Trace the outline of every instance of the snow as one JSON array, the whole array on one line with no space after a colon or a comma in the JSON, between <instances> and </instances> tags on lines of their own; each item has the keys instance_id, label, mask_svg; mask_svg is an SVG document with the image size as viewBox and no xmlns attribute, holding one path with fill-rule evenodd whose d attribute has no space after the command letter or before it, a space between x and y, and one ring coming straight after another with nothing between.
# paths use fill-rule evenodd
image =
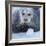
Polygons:
<instances>
[{"instance_id":1,"label":"snow","mask_svg":"<svg viewBox=\"0 0 46 46\"><path fill-rule=\"evenodd\" d=\"M35 30L29 28L27 32L26 33L27 36L29 36L34 33L32 32Z\"/></svg>"},{"instance_id":2,"label":"snow","mask_svg":"<svg viewBox=\"0 0 46 46\"><path fill-rule=\"evenodd\" d=\"M21 38L26 39L37 38L38 37L39 39L40 35L40 31L36 32L35 33L33 29L28 29L28 31L23 33L24 32L20 33L12 33L12 39L23 39Z\"/></svg>"}]
</instances>

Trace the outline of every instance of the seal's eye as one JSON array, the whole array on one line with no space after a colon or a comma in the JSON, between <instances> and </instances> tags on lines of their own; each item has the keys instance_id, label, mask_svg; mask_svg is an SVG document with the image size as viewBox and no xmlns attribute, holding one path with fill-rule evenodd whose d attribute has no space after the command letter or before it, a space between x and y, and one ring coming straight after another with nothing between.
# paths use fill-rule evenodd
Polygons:
<instances>
[{"instance_id":1,"label":"seal's eye","mask_svg":"<svg viewBox=\"0 0 46 46\"><path fill-rule=\"evenodd\" d=\"M28 14L28 16L31 16L31 14Z\"/></svg>"},{"instance_id":2,"label":"seal's eye","mask_svg":"<svg viewBox=\"0 0 46 46\"><path fill-rule=\"evenodd\" d=\"M22 15L25 15L25 13L22 13Z\"/></svg>"}]
</instances>

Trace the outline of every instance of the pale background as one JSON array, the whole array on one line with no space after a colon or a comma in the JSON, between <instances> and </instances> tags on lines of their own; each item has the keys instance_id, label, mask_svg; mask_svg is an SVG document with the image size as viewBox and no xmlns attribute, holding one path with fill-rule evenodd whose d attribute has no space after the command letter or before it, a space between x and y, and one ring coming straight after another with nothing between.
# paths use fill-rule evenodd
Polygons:
<instances>
[{"instance_id":1,"label":"pale background","mask_svg":"<svg viewBox=\"0 0 46 46\"><path fill-rule=\"evenodd\" d=\"M5 20L6 22L5 16L6 18L5 11L5 0L0 0L0 46L5 46L5 33L6 23ZM46 44L31 44L33 45L29 44L31 45L17 45L20 46L46 46ZM20 0L23 1L27 1L40 2L46 2L46 0Z\"/></svg>"}]
</instances>

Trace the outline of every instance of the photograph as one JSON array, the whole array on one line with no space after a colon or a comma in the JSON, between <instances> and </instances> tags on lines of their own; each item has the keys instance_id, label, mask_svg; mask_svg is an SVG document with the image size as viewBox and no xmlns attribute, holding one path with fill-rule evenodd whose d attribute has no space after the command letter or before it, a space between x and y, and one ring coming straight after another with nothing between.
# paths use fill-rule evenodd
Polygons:
<instances>
[{"instance_id":1,"label":"photograph","mask_svg":"<svg viewBox=\"0 0 46 46\"><path fill-rule=\"evenodd\" d=\"M11 17L12 21L12 28L11 26L12 30L12 38L14 39L18 39L23 38L27 39L31 38L29 39L36 37L40 37L40 7L29 7L31 8L27 7L12 7L11 12L12 19Z\"/></svg>"},{"instance_id":2,"label":"photograph","mask_svg":"<svg viewBox=\"0 0 46 46\"><path fill-rule=\"evenodd\" d=\"M25 2L19 1L21 2L17 1L14 2L15 1L13 1L11 2L7 2L6 5L6 16L7 14L6 19L6 26L7 24L6 28L7 32L6 30L6 44L11 45L17 45L30 44L36 44L45 43L45 3L35 2Z\"/></svg>"}]
</instances>

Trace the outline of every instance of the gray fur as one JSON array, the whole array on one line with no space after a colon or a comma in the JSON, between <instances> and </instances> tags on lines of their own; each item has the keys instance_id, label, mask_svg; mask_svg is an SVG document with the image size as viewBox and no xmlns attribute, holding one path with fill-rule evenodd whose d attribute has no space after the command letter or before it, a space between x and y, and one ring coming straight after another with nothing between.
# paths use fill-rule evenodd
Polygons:
<instances>
[{"instance_id":1,"label":"gray fur","mask_svg":"<svg viewBox=\"0 0 46 46\"><path fill-rule=\"evenodd\" d=\"M21 16L20 16L25 9L21 9L21 11L19 10L15 11L13 15L13 20L12 25L12 29L14 33L22 32L26 32L28 28L33 28L34 30L34 32L36 32L40 30L40 14L38 12L40 11L38 10L36 14L34 10L35 9L30 10L31 15L33 15L33 17L32 17L30 22L29 23L25 23L25 22L21 24L20 25L21 21ZM28 11L27 8L26 10ZM29 12L25 13L26 14ZM24 18L26 18L25 16ZM23 18L23 17L22 16L22 18ZM30 17L29 18L30 20ZM24 21L24 20L23 19L23 21Z\"/></svg>"}]
</instances>

